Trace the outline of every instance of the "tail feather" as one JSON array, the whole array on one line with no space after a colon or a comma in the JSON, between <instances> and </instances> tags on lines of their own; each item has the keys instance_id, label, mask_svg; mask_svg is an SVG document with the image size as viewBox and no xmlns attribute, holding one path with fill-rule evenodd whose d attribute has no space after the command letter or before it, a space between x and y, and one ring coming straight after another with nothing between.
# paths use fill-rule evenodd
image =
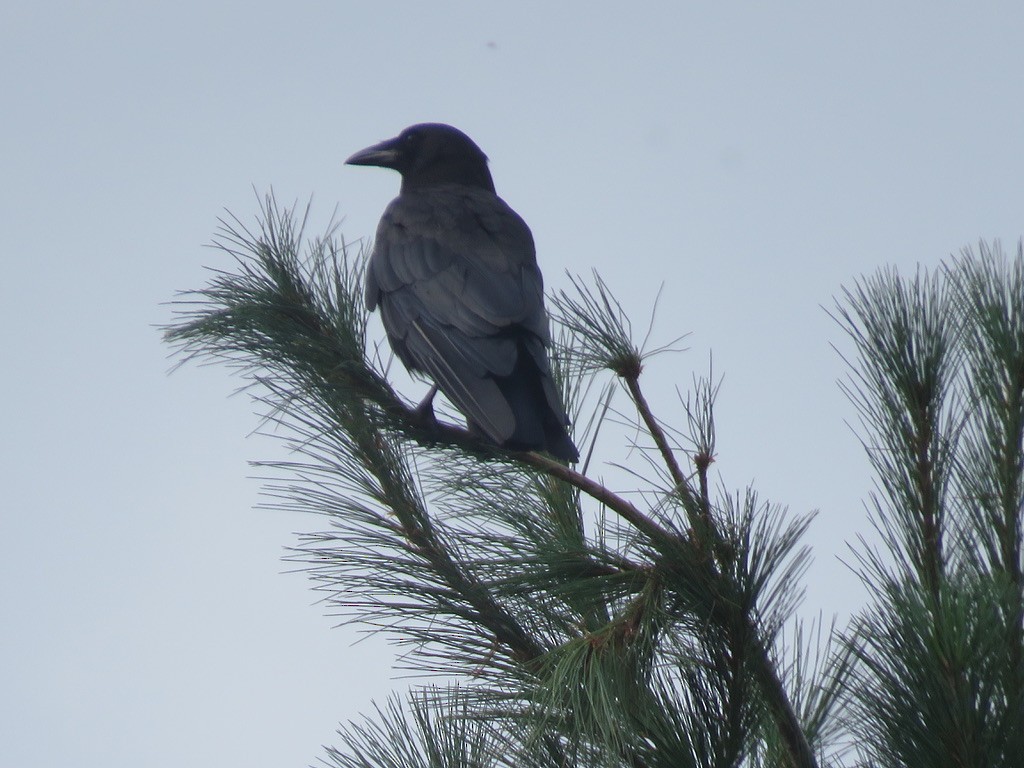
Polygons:
<instances>
[{"instance_id":1,"label":"tail feather","mask_svg":"<svg viewBox=\"0 0 1024 768\"><path fill-rule=\"evenodd\" d=\"M538 450L545 451L565 461L574 463L578 461L579 454L568 433L567 427L569 422L557 398L554 386L545 386L545 378L550 378L550 372L541 370L532 355L520 345L517 364L509 376L495 378L496 382L514 415L516 426L510 438L503 442L506 447L524 450Z\"/></svg>"}]
</instances>

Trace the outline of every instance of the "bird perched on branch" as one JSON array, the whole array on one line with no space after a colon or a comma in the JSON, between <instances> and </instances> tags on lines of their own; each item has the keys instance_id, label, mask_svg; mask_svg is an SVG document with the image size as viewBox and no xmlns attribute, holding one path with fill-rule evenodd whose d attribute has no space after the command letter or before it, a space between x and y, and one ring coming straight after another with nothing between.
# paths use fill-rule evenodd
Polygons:
<instances>
[{"instance_id":1,"label":"bird perched on branch","mask_svg":"<svg viewBox=\"0 0 1024 768\"><path fill-rule=\"evenodd\" d=\"M547 353L550 335L532 234L522 218L497 196L484 152L463 132L444 124L420 124L409 127L398 136L351 155L346 164L391 168L402 174L401 192L382 215L366 274L366 304L371 311L379 306L392 349L409 370L427 375L435 385L421 407L428 410L437 387L466 416L469 428L500 446L518 450L541 450L568 462L578 462L578 452L567 432L568 420L553 379Z\"/></svg>"}]
</instances>

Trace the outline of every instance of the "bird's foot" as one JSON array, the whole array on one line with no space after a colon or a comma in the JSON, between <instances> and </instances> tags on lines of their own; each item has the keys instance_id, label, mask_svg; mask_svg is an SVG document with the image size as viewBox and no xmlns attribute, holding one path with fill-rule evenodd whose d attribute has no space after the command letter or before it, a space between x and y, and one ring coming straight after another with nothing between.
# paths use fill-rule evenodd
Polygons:
<instances>
[{"instance_id":1,"label":"bird's foot","mask_svg":"<svg viewBox=\"0 0 1024 768\"><path fill-rule=\"evenodd\" d=\"M437 386L433 385L430 390L422 401L416 407L413 412L413 417L417 425L432 433L437 431L438 423L433 407L433 399L437 392Z\"/></svg>"}]
</instances>

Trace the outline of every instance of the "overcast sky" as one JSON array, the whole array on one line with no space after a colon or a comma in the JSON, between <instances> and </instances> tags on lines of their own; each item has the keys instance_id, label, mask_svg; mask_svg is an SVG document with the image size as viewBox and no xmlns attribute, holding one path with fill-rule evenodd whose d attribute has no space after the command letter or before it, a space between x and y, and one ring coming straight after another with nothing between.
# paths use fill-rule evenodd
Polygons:
<instances>
[{"instance_id":1,"label":"overcast sky","mask_svg":"<svg viewBox=\"0 0 1024 768\"><path fill-rule=\"evenodd\" d=\"M719 402L718 470L727 489L753 482L764 496L797 512L821 510L808 538L816 553L803 613L848 616L864 593L840 559L858 534L872 536L862 508L872 480L848 421L855 415L834 384L843 369L830 344L843 338L822 308L857 277L885 265L930 267L982 237L1014 245L1024 229L1024 4L901 2L652 3L116 2L6 3L0 11L0 210L3 287L0 545L0 766L281 766L313 763L337 726L409 682L393 679L391 647L332 624L302 574L284 573L283 549L324 521L256 508L259 488L246 461L281 457L280 445L248 434L258 425L246 397L227 397L240 382L221 368L186 367L174 374L156 326L169 321L175 291L203 286L209 267L229 267L226 256L205 248L225 207L248 222L258 210L253 188L287 201L313 199L315 228L338 209L347 239L368 237L399 184L395 173L342 166L344 157L417 121L448 121L469 133L490 157L498 191L532 226L549 290L567 287L566 272L600 271L642 328L663 283L653 340L691 333L688 353L651 362L646 375L652 401L666 418L680 415L675 390L706 370L709 351L724 381Z\"/></svg>"}]
</instances>

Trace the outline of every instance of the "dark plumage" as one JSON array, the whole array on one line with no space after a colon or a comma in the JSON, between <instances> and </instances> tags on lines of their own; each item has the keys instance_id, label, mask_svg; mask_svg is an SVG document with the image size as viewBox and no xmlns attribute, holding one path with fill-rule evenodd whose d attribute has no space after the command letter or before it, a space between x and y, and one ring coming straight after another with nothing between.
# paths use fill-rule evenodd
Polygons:
<instances>
[{"instance_id":1,"label":"dark plumage","mask_svg":"<svg viewBox=\"0 0 1024 768\"><path fill-rule=\"evenodd\" d=\"M391 168L402 174L401 194L384 210L365 278L367 308L380 307L384 326L395 353L408 369L426 374L466 417L470 428L502 446L522 450L542 450L571 463L578 460L578 452L566 430L568 421L551 373L546 349L550 340L541 273L538 269L532 235L524 221L496 194L485 155L470 138L452 126L425 123L407 128L397 137L355 153L346 163Z\"/></svg>"}]
</instances>

